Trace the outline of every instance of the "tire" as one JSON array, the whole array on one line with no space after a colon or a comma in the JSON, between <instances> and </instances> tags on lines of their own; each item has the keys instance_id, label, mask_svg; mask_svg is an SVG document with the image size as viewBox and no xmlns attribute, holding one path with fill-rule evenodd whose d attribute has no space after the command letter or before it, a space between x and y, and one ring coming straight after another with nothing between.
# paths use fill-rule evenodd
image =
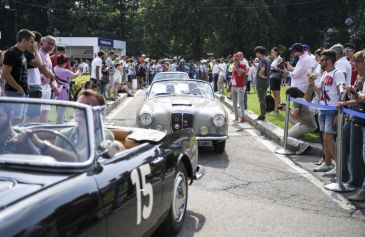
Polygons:
<instances>
[{"instance_id":1,"label":"tire","mask_svg":"<svg viewBox=\"0 0 365 237\"><path fill-rule=\"evenodd\" d=\"M183 225L185 217L187 205L188 197L188 190L187 173L185 167L181 161L178 167L175 175L173 192L172 193L171 206L168 215L162 224L156 232L157 236L167 236L165 237L175 236L179 232Z\"/></svg>"},{"instance_id":2,"label":"tire","mask_svg":"<svg viewBox=\"0 0 365 237\"><path fill-rule=\"evenodd\" d=\"M214 142L214 151L219 154L223 153L225 150L226 141L221 141L223 142Z\"/></svg>"}]
</instances>

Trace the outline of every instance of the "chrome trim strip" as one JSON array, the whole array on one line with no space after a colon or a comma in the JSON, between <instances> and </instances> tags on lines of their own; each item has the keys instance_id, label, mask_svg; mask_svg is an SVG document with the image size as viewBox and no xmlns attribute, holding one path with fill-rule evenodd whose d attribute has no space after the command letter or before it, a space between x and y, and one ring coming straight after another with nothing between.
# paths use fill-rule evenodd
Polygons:
<instances>
[{"instance_id":1,"label":"chrome trim strip","mask_svg":"<svg viewBox=\"0 0 365 237\"><path fill-rule=\"evenodd\" d=\"M216 137L210 136L205 137L199 136L201 137L197 136L196 137L197 141L207 141L211 140L216 141L221 141L226 140L230 137L226 136L214 136Z\"/></svg>"}]
</instances>

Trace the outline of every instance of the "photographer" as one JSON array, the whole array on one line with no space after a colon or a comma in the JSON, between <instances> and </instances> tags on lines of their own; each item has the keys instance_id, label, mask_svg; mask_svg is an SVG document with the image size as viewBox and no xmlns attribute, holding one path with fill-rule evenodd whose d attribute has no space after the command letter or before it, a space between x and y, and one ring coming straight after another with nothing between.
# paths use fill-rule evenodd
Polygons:
<instances>
[{"instance_id":1,"label":"photographer","mask_svg":"<svg viewBox=\"0 0 365 237\"><path fill-rule=\"evenodd\" d=\"M247 70L245 65L240 63L240 58L241 58L239 54L235 54L233 57L234 61L234 64L232 70L232 77L230 82L231 84L231 94L233 105L235 115L235 119L234 122L240 121L238 122L243 123L245 122L244 113L244 95L246 88L245 84L246 70ZM240 107L240 113L239 113L237 105L237 99Z\"/></svg>"}]
</instances>

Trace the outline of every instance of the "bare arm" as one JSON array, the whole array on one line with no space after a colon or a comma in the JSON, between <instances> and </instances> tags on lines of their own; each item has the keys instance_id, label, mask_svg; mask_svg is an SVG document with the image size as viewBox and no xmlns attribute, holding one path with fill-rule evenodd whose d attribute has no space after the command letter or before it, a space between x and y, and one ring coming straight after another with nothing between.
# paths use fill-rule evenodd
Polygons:
<instances>
[{"instance_id":1,"label":"bare arm","mask_svg":"<svg viewBox=\"0 0 365 237\"><path fill-rule=\"evenodd\" d=\"M23 89L16 81L11 74L12 67L7 65L3 65L2 77L7 84L8 84L18 92L18 93L23 94L25 93Z\"/></svg>"},{"instance_id":2,"label":"bare arm","mask_svg":"<svg viewBox=\"0 0 365 237\"><path fill-rule=\"evenodd\" d=\"M259 72L259 76L262 78L267 78L267 76L265 76L265 73L266 71L264 67L262 68L261 68Z\"/></svg>"}]
</instances>

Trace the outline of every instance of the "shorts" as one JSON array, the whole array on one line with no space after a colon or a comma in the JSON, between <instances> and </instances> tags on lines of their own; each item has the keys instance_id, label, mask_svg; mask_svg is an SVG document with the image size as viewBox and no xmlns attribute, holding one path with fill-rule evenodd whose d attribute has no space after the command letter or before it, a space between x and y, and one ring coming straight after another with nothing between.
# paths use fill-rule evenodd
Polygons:
<instances>
[{"instance_id":1,"label":"shorts","mask_svg":"<svg viewBox=\"0 0 365 237\"><path fill-rule=\"evenodd\" d=\"M337 129L335 125L334 124L334 118L336 117L337 113L337 111L335 110L320 110L319 114L318 119L320 130L321 131L325 133L337 134Z\"/></svg>"},{"instance_id":2,"label":"shorts","mask_svg":"<svg viewBox=\"0 0 365 237\"><path fill-rule=\"evenodd\" d=\"M281 85L281 79L275 78L270 78L270 90L275 91L280 91Z\"/></svg>"},{"instance_id":3,"label":"shorts","mask_svg":"<svg viewBox=\"0 0 365 237\"><path fill-rule=\"evenodd\" d=\"M131 83L132 83L133 75L128 75L128 82Z\"/></svg>"},{"instance_id":4,"label":"shorts","mask_svg":"<svg viewBox=\"0 0 365 237\"><path fill-rule=\"evenodd\" d=\"M28 106L26 112L26 116L29 117L36 117L40 115L41 105L42 104L28 104ZM36 98L38 99L42 98L42 90L41 86L29 86L29 98Z\"/></svg>"},{"instance_id":5,"label":"shorts","mask_svg":"<svg viewBox=\"0 0 365 237\"><path fill-rule=\"evenodd\" d=\"M47 100L51 99L51 94L52 96L51 89L51 88L49 84L44 84L46 85L42 85L42 99L49 99ZM47 105L43 104L41 106L41 111L50 111L51 109L51 105Z\"/></svg>"}]
</instances>

